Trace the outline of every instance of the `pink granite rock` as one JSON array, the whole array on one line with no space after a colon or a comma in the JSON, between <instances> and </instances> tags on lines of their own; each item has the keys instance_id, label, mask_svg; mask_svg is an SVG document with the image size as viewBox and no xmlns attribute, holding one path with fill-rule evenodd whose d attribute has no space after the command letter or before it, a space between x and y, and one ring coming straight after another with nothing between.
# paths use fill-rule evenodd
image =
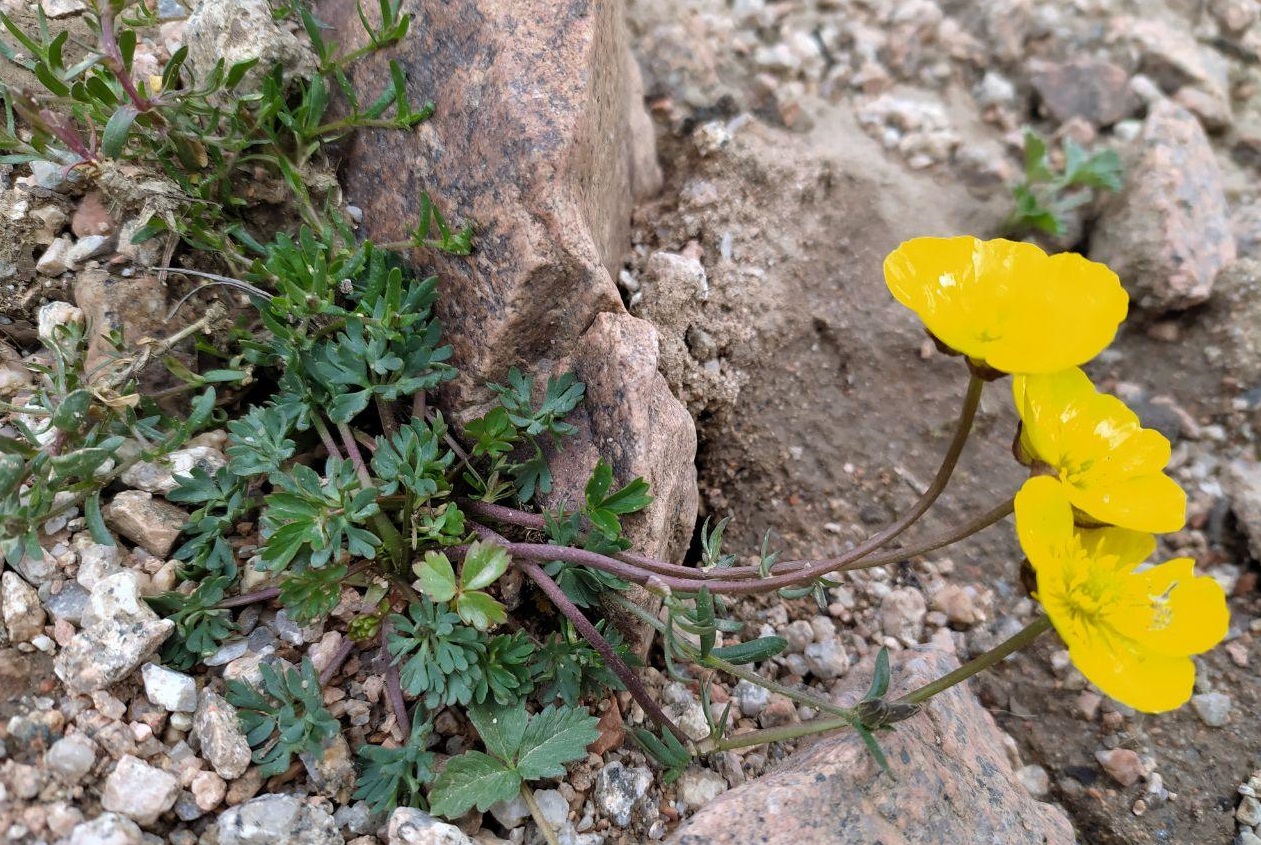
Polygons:
<instances>
[{"instance_id":1,"label":"pink granite rock","mask_svg":"<svg viewBox=\"0 0 1261 845\"><path fill-rule=\"evenodd\" d=\"M684 824L669 842L675 845L910 845L972 845L991 842L1006 845L1073 845L1076 839L1067 816L1058 808L1032 799L1020 784L1008 759L1002 733L965 684L934 697L923 712L878 737L898 780L884 776L855 733L847 732L825 738L789 758L778 770L723 794ZM899 694L945 674L958 665L946 637L929 645L905 651L894 657L892 692ZM870 661L850 674L860 682L870 678Z\"/></svg>"},{"instance_id":2,"label":"pink granite rock","mask_svg":"<svg viewBox=\"0 0 1261 845\"><path fill-rule=\"evenodd\" d=\"M1236 259L1236 247L1218 165L1200 122L1189 112L1168 100L1153 105L1141 137L1142 148L1136 161L1125 170L1126 189L1106 206L1091 239L1090 258L1109 264L1120 276L1132 298L1132 308L1154 317L1165 311L1188 308L1208 300L1217 274Z\"/></svg>"}]
</instances>

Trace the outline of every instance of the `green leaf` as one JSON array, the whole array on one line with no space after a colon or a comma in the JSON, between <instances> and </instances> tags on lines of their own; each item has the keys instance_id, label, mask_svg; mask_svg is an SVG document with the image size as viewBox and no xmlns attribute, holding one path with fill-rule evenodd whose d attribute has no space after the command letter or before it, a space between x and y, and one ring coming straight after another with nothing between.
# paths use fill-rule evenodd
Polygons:
<instances>
[{"instance_id":1,"label":"green leaf","mask_svg":"<svg viewBox=\"0 0 1261 845\"><path fill-rule=\"evenodd\" d=\"M502 707L491 705L480 705L469 708L468 715L489 752L502 760L511 762L515 760L527 728L529 717L524 708L514 707Z\"/></svg>"},{"instance_id":2,"label":"green leaf","mask_svg":"<svg viewBox=\"0 0 1261 845\"><path fill-rule=\"evenodd\" d=\"M700 659L703 660L709 657L715 645L716 639L714 604L713 598L707 586L702 585L697 594L695 602L696 616L696 623L699 629Z\"/></svg>"},{"instance_id":3,"label":"green leaf","mask_svg":"<svg viewBox=\"0 0 1261 845\"><path fill-rule=\"evenodd\" d=\"M0 499L5 498L18 488L27 475L25 462L20 455L12 454L0 454Z\"/></svg>"},{"instance_id":4,"label":"green leaf","mask_svg":"<svg viewBox=\"0 0 1261 845\"><path fill-rule=\"evenodd\" d=\"M458 818L474 807L484 812L499 801L509 801L517 795L522 785L522 778L502 762L481 752L471 751L450 759L435 781L429 796L431 812L450 819Z\"/></svg>"},{"instance_id":5,"label":"green leaf","mask_svg":"<svg viewBox=\"0 0 1261 845\"><path fill-rule=\"evenodd\" d=\"M503 575L511 561L505 549L495 544L476 541L469 546L461 572L461 585L464 590L483 590Z\"/></svg>"},{"instance_id":6,"label":"green leaf","mask_svg":"<svg viewBox=\"0 0 1261 845\"><path fill-rule=\"evenodd\" d=\"M487 630L494 625L500 624L507 619L507 611L503 605L486 593L478 591L471 591L462 594L455 600L455 608L462 621L482 631Z\"/></svg>"},{"instance_id":7,"label":"green leaf","mask_svg":"<svg viewBox=\"0 0 1261 845\"><path fill-rule=\"evenodd\" d=\"M100 490L96 490L84 499L85 519L91 535L94 542L101 545L112 546L116 545L112 534L107 528L104 522L100 504Z\"/></svg>"},{"instance_id":8,"label":"green leaf","mask_svg":"<svg viewBox=\"0 0 1261 845\"><path fill-rule=\"evenodd\" d=\"M1025 164L1026 180L1031 183L1051 180L1054 175L1050 168L1048 159L1046 142L1030 128L1025 128L1024 133Z\"/></svg>"},{"instance_id":9,"label":"green leaf","mask_svg":"<svg viewBox=\"0 0 1261 845\"><path fill-rule=\"evenodd\" d=\"M873 701L882 698L887 692L891 678L889 657L887 647L882 647L878 653L875 662L872 683L862 700Z\"/></svg>"},{"instance_id":10,"label":"green leaf","mask_svg":"<svg viewBox=\"0 0 1261 845\"><path fill-rule=\"evenodd\" d=\"M113 158L121 157L133 124L140 112L131 104L120 108L111 116L103 131L101 139L101 150L106 157Z\"/></svg>"},{"instance_id":11,"label":"green leaf","mask_svg":"<svg viewBox=\"0 0 1261 845\"><path fill-rule=\"evenodd\" d=\"M759 662L771 658L785 650L788 644L786 640L777 636L760 637L751 641L730 646L713 649L712 656L737 665Z\"/></svg>"},{"instance_id":12,"label":"green leaf","mask_svg":"<svg viewBox=\"0 0 1261 845\"><path fill-rule=\"evenodd\" d=\"M456 577L450 561L443 552L428 551L421 562L414 565L413 570L418 577L420 590L434 602L449 602L456 594L457 586Z\"/></svg>"},{"instance_id":13,"label":"green leaf","mask_svg":"<svg viewBox=\"0 0 1261 845\"><path fill-rule=\"evenodd\" d=\"M585 757L587 746L599 738L598 719L583 708L549 706L531 718L520 743L521 751L517 763L517 772L526 781L549 777L564 776L566 763Z\"/></svg>"},{"instance_id":14,"label":"green leaf","mask_svg":"<svg viewBox=\"0 0 1261 845\"><path fill-rule=\"evenodd\" d=\"M52 413L51 422L54 427L63 432L72 433L80 431L87 422L92 400L92 393L86 389L78 389L68 394Z\"/></svg>"}]
</instances>

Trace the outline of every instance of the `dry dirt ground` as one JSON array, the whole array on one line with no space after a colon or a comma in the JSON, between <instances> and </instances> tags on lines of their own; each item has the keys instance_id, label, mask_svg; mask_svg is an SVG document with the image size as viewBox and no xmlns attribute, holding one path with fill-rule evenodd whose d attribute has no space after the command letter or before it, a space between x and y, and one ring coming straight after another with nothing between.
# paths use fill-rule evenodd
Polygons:
<instances>
[{"instance_id":1,"label":"dry dirt ground","mask_svg":"<svg viewBox=\"0 0 1261 845\"><path fill-rule=\"evenodd\" d=\"M835 554L911 503L938 466L965 379L961 362L933 351L912 317L891 300L881 280L881 260L902 239L921 235L996 234L1011 206L1000 177L1016 166L1004 120L983 121L977 83L989 66L1015 82L1010 115L1049 131L1024 80L1024 59L959 61L939 42L922 43L921 68L941 58L946 70L929 79L885 62L897 94L939 104L959 141L942 161L913 163L859 125L873 97L854 80L863 23L887 29L881 59L900 56L897 28L913 27L909 3L696 2L669 7L653 2L631 2L631 12L668 178L663 198L638 212L636 254L622 283L632 308L662 329L664 369L697 418L703 515L735 517L728 533L745 549L756 549L765 531L789 557ZM1261 735L1258 731L1257 565L1241 541L1222 469L1232 460L1254 461L1256 362L1237 353L1240 312L1256 301L1249 271L1223 272L1208 304L1123 330L1113 347L1088 369L1097 382L1129 398L1145 420L1175 441L1175 474L1190 490L1190 526L1164 541L1163 553L1191 553L1233 590L1231 644L1201 659L1198 690L1226 693L1233 704L1227 725L1209 728L1190 707L1162 716L1144 716L1097 700L1063 664L1050 637L974 687L1020 746L1023 763L1043 766L1050 776L1050 797L1068 810L1085 844L1236 842L1237 790L1261 764ZM1005 381L988 388L975 435L949 490L919 528L933 535L1010 495L1022 476L1009 451L1015 421ZM973 653L995 642L1024 593L1018 578L1019 553L1008 522L931 558L930 569L992 596L992 608L980 624L953 626ZM1080 4L1081 19L1066 11L1031 49L1044 55L1104 48L1101 34L1119 14L1151 11L1124 4ZM1232 211L1249 204L1253 171L1230 153L1231 134L1214 138ZM1103 774L1095 753L1119 746L1142 754L1148 777L1125 789ZM976 34L978 16L997 5L920 4ZM847 645L860 651L881 636L864 621L862 583ZM904 565L887 574L888 584L933 590L922 566ZM1209 18L1193 10L1158 5L1155 13L1169 21ZM779 63L766 52L803 39L815 41ZM843 52L829 54L828 27L840 27ZM977 175L972 149L992 156L989 171ZM808 620L820 610L800 602L791 616ZM648 257L659 250L683 256L672 264ZM1124 148L1124 139L1108 133L1101 141ZM1090 244L1090 214L1079 247Z\"/></svg>"}]
</instances>

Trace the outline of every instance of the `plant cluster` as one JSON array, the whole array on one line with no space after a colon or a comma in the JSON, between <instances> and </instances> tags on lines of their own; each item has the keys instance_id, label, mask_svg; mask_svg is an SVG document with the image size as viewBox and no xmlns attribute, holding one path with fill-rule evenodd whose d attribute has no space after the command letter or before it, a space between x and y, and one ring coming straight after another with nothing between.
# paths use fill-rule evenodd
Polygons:
<instances>
[{"instance_id":1,"label":"plant cluster","mask_svg":"<svg viewBox=\"0 0 1261 845\"><path fill-rule=\"evenodd\" d=\"M696 756L843 727L855 730L883 766L876 733L914 715L928 698L998 661L1054 626L1085 676L1114 698L1144 711L1169 710L1190 696L1196 655L1224 637L1227 611L1221 589L1184 558L1140 570L1155 546L1152 534L1181 528L1186 498L1165 472L1170 445L1116 399L1099 394L1079 367L1109 344L1129 305L1115 273L1075 255L1049 256L1029 244L961 238L909 240L885 260L886 284L944 350L963 358L970 374L959 421L936 477L908 512L837 558L783 561L766 543L746 563L723 547L727 520L702 527L700 567L653 559L634 551L623 522L652 504L649 485L597 460L579 501L558 501L547 457L577 430L566 418L581 403L585 388L569 373L540 382L514 368L486 389L480 410L447 409L454 425L431 404L438 388L457 376L435 312L437 280L414 274L391 250L363 242L314 207L306 225L261 244L172 227L191 244L232 255L244 278L225 280L249 294L253 312L201 348L202 371L178 370L194 395L186 421L166 417L134 389L138 359L120 355L101 373L84 372L82 332L71 323L51 336L38 392L4 409L18 437L0 438L0 524L9 563L38 552L39 526L79 502L98 541L112 542L100 516L100 492L134 461L158 459L212 423L227 427L226 467L183 475L170 498L188 507L178 589L149 601L176 624L162 657L180 668L195 665L235 632L232 608L274 601L301 624L330 619L350 587L360 598L344 626L347 643L318 675L312 664L263 666L259 683L228 686L263 774L280 774L301 754L318 755L340 728L323 705L322 688L355 649L379 649L387 662L385 689L394 741L361 747L357 796L379 809L424 803L448 818L521 794L533 805L529 781L560 776L598 735L587 703L615 689L628 690L658 730L635 726L631 735L675 778ZM913 559L993 525L1013 513L1044 618L944 678L894 698L887 654L879 654L869 693L852 709L762 677L755 666L785 650L782 637L727 642L742 627L728 617L731 596L821 596L838 573ZM129 29L114 29L122 3L95 13L105 49L68 69L56 38L28 38L35 77L64 85L73 104L55 120L26 101L9 109L34 126L14 155L64 155L91 167L111 155L151 164L160 155L179 161L182 136L219 132L224 140L196 186L198 202L216 202L236 163L230 142L277 103L264 92L225 111L176 67L162 84L129 81ZM1021 424L1015 452L1032 476L1017 493L949 533L891 548L943 492L966 444L985 384L1009 376ZM808 724L731 734L730 707L716 709L707 679L698 686L711 735L696 741L671 721L635 674L633 657L605 616L613 606L659 634L666 671L689 682L719 674L759 684L824 714ZM346 64L307 12L297 9L321 65L350 103L350 119L321 124L331 89L305 81L270 118L288 134L252 145L283 173L294 155L315 156L320 139L363 125L413 125L396 70L388 97L362 109L344 85ZM486 749L453 757L438 775L429 746L439 710L464 710ZM471 245L428 206L414 241L461 253ZM401 38L408 24L395 5L385 0L374 48ZM1090 185L1107 167L1066 148L1072 184ZM633 583L661 600L655 613L625 595ZM71 141L112 122L109 147ZM245 71L224 67L211 88L222 92ZM245 566L264 576L265 587L242 593Z\"/></svg>"},{"instance_id":2,"label":"plant cluster","mask_svg":"<svg viewBox=\"0 0 1261 845\"><path fill-rule=\"evenodd\" d=\"M1039 231L1053 237L1061 237L1068 232L1070 212L1093 201L1097 191L1117 192L1122 188L1122 165L1116 150L1106 149L1091 153L1067 136L1063 140L1057 163L1044 139L1027 127L1024 134L1024 180L1011 188L1016 207L1004 226L1009 233L1016 236Z\"/></svg>"},{"instance_id":3,"label":"plant cluster","mask_svg":"<svg viewBox=\"0 0 1261 845\"><path fill-rule=\"evenodd\" d=\"M0 12L0 24L12 41L0 40L0 56L27 72L28 84L0 85L5 122L0 129L0 163L17 164L40 160L87 171L109 195L141 205L142 226L132 234L136 244L168 231L196 250L217 256L238 271L249 266L263 250L246 212L259 202L242 186L275 183L304 224L319 230L334 216L334 180L319 177L325 147L362 127L410 129L432 116L433 104L411 104L401 66L392 61L383 89L370 101L364 101L349 80L349 68L363 56L400 42L409 31L410 17L401 11L401 0L378 0L375 23L360 11L368 43L350 52L325 37L325 26L300 2L278 8L276 15L300 23L314 56L315 70L308 78L277 66L262 73L255 59L227 65L222 59L200 79L192 73L187 46L175 50L157 76L140 78L134 61L142 29L161 23L149 4L131 0L99 0L90 4L83 19L97 38L95 45L74 43L65 29L54 34L39 4L33 32ZM469 226L453 231L426 196L420 221L408 241L467 255L472 240Z\"/></svg>"}]
</instances>

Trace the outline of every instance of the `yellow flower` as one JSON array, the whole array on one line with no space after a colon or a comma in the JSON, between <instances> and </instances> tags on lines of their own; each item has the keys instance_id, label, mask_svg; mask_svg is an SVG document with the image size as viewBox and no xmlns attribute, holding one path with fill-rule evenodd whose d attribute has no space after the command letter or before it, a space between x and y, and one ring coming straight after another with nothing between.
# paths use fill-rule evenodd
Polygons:
<instances>
[{"instance_id":1,"label":"yellow flower","mask_svg":"<svg viewBox=\"0 0 1261 845\"><path fill-rule=\"evenodd\" d=\"M1036 574L1037 590L1035 595L1068 648L1072 661L1086 678L1112 698L1144 712L1161 712L1177 708L1192 695L1195 671L1191 656L1211 649L1225 637L1229 619L1224 590L1211 578L1194 575L1194 561L1188 557L1171 560L1140 572L1135 567L1154 550L1154 539L1149 534L1117 528L1075 530L1072 511L1063 486L1048 477L1030 478L1015 499L1016 528L1022 547Z\"/></svg>"},{"instance_id":2,"label":"yellow flower","mask_svg":"<svg viewBox=\"0 0 1261 845\"><path fill-rule=\"evenodd\" d=\"M1075 367L1055 374L1018 376L1012 380L1015 403L1023 423L1020 444L1025 458L1049 465L1062 483L1071 505L1098 523L1157 533L1176 531L1185 525L1186 495L1177 483L1162 472L1170 458L1170 442L1158 432L1141 426L1137 416L1118 398L1097 392L1087 375Z\"/></svg>"},{"instance_id":3,"label":"yellow flower","mask_svg":"<svg viewBox=\"0 0 1261 845\"><path fill-rule=\"evenodd\" d=\"M884 260L885 281L894 297L918 315L932 335L949 348L995 370L1010 373L1052 373L1090 360L1110 343L1127 312L1128 298L1115 273L1104 265L1070 253L1050 256L1031 244L998 239L984 242L972 237L918 238L903 243Z\"/></svg>"}]
</instances>

